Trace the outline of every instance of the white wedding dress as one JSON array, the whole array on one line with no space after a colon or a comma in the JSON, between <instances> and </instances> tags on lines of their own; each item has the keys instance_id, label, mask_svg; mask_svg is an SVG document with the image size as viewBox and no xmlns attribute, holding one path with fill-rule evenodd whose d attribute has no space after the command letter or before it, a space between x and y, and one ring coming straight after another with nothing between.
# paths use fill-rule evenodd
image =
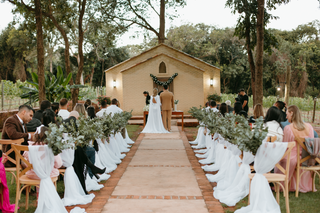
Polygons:
<instances>
[{"instance_id":1,"label":"white wedding dress","mask_svg":"<svg viewBox=\"0 0 320 213\"><path fill-rule=\"evenodd\" d=\"M160 108L161 104L159 95L158 94L155 98L156 103L153 103L153 95L152 97L151 95L149 109L149 113L147 123L145 127L142 132L143 133L169 133L164 127L161 115L161 110Z\"/></svg>"}]
</instances>

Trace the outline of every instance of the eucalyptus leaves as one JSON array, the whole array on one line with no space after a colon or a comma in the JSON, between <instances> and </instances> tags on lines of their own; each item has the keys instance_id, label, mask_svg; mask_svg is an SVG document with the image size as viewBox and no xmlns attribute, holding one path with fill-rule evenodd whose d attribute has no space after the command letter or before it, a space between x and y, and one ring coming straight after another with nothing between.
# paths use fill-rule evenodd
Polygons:
<instances>
[{"instance_id":1,"label":"eucalyptus leaves","mask_svg":"<svg viewBox=\"0 0 320 213\"><path fill-rule=\"evenodd\" d=\"M200 126L206 127L212 134L216 133L220 134L223 138L232 144L237 145L240 150L243 151L252 152L253 155L255 155L259 147L262 143L262 141L266 138L268 130L264 127L263 118L261 117L256 120L255 126L252 130L247 120L243 116L230 114L226 113L224 117L218 112L214 112L210 110L200 109L194 107L189 110L189 113L200 121Z\"/></svg>"},{"instance_id":2,"label":"eucalyptus leaves","mask_svg":"<svg viewBox=\"0 0 320 213\"><path fill-rule=\"evenodd\" d=\"M155 83L158 85L162 86L171 84L176 76L178 76L178 73L175 73L175 74L171 76L168 80L169 81L163 82L159 81L157 77L152 74L150 74L150 75L154 82Z\"/></svg>"},{"instance_id":3,"label":"eucalyptus leaves","mask_svg":"<svg viewBox=\"0 0 320 213\"><path fill-rule=\"evenodd\" d=\"M92 146L92 141L98 138L102 139L104 138L108 139L111 135L116 133L120 131L128 125L128 121L132 116L131 112L123 112L121 113L116 113L113 117L110 115L106 115L101 118L88 119L84 117L79 117L79 119L74 121L72 119L69 124L64 123L64 125L49 124L49 130L45 132L47 137L45 141L48 145L53 151L54 155L61 153L64 149L76 148L76 146Z\"/></svg>"}]
</instances>

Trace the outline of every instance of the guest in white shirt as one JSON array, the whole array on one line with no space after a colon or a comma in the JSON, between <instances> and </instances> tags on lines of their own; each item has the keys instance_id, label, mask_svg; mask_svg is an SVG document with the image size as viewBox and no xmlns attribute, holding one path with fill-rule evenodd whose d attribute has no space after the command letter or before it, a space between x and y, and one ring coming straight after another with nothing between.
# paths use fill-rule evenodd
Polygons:
<instances>
[{"instance_id":1,"label":"guest in white shirt","mask_svg":"<svg viewBox=\"0 0 320 213\"><path fill-rule=\"evenodd\" d=\"M107 115L106 113L107 109L107 102L104 100L102 100L100 104L101 106L101 107L100 111L96 113L96 116L99 117L103 117L105 113Z\"/></svg>"},{"instance_id":2,"label":"guest in white shirt","mask_svg":"<svg viewBox=\"0 0 320 213\"><path fill-rule=\"evenodd\" d=\"M277 138L275 142L282 142L283 138L283 131L280 124L280 111L277 107L273 106L267 111L267 113L265 117L265 127L268 127L268 132L267 137L271 136L277 136Z\"/></svg>"},{"instance_id":3,"label":"guest in white shirt","mask_svg":"<svg viewBox=\"0 0 320 213\"><path fill-rule=\"evenodd\" d=\"M68 118L69 118L70 113L67 109L68 105L68 100L66 98L62 98L64 99L61 99L59 103L60 105L60 109L58 113L58 116L61 116L63 119L64 120Z\"/></svg>"},{"instance_id":4,"label":"guest in white shirt","mask_svg":"<svg viewBox=\"0 0 320 213\"><path fill-rule=\"evenodd\" d=\"M105 103L101 102L102 109L96 114L98 117L102 117L105 112L108 116L108 114L112 114L111 115L112 118L114 114L123 112L123 110L117 106L118 102L118 100L116 99L112 99L111 104L109 107L105 107L108 105Z\"/></svg>"},{"instance_id":5,"label":"guest in white shirt","mask_svg":"<svg viewBox=\"0 0 320 213\"><path fill-rule=\"evenodd\" d=\"M213 112L217 112L220 110L217 109L217 105L215 101L211 100L210 103L210 108Z\"/></svg>"}]
</instances>

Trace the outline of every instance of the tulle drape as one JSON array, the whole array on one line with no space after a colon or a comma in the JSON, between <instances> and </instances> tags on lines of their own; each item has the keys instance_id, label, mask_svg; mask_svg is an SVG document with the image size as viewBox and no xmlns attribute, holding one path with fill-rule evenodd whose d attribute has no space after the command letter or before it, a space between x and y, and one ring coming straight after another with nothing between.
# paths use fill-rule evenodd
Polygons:
<instances>
[{"instance_id":1,"label":"tulle drape","mask_svg":"<svg viewBox=\"0 0 320 213\"><path fill-rule=\"evenodd\" d=\"M242 208L234 212L237 213L281 213L280 208L274 197L267 180L263 175L263 174L268 172L272 170L277 162L278 163L284 154L287 148L288 143L279 142L269 143L264 142L259 148L256 155L255 160L254 168L256 173L251 183L250 201L250 205Z\"/></svg>"},{"instance_id":2,"label":"tulle drape","mask_svg":"<svg viewBox=\"0 0 320 213\"><path fill-rule=\"evenodd\" d=\"M61 154L60 155L62 159L63 163L63 166L66 167L65 173L64 176L64 184L65 186L64 197L62 200L65 206L69 206L74 205L91 203L93 198L96 196L93 194L86 195L76 174L72 165L74 160L74 150L72 149L66 149L68 150L63 150Z\"/></svg>"},{"instance_id":3,"label":"tulle drape","mask_svg":"<svg viewBox=\"0 0 320 213\"><path fill-rule=\"evenodd\" d=\"M53 168L54 164L54 156L51 149L46 145L44 146L29 146L29 157L30 161L33 166L34 171L40 179L40 186L38 200L38 204L35 213L57 213L55 212L64 213L68 213L64 206L62 201L59 196L51 179L50 174Z\"/></svg>"}]
</instances>

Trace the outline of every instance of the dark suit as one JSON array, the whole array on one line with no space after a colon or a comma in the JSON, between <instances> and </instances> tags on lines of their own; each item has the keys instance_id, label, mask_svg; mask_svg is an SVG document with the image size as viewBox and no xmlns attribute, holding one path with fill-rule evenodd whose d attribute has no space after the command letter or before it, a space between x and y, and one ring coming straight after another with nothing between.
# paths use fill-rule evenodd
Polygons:
<instances>
[{"instance_id":1,"label":"dark suit","mask_svg":"<svg viewBox=\"0 0 320 213\"><path fill-rule=\"evenodd\" d=\"M33 118L35 118L39 120L40 120L41 124L42 123L43 115L43 110L37 110L34 115Z\"/></svg>"},{"instance_id":2,"label":"dark suit","mask_svg":"<svg viewBox=\"0 0 320 213\"><path fill-rule=\"evenodd\" d=\"M24 143L23 141L22 145L28 145L28 138L29 136L26 125L24 123L24 127L25 131L23 129L22 125L17 116L18 115L13 115L6 120L3 126L2 135L2 139L9 139L14 140L22 138L24 138ZM3 145L2 149L4 153L10 149L11 149L11 145ZM13 151L9 156L14 159L15 159L15 154ZM7 161L6 166L14 166L11 162Z\"/></svg>"}]
</instances>

